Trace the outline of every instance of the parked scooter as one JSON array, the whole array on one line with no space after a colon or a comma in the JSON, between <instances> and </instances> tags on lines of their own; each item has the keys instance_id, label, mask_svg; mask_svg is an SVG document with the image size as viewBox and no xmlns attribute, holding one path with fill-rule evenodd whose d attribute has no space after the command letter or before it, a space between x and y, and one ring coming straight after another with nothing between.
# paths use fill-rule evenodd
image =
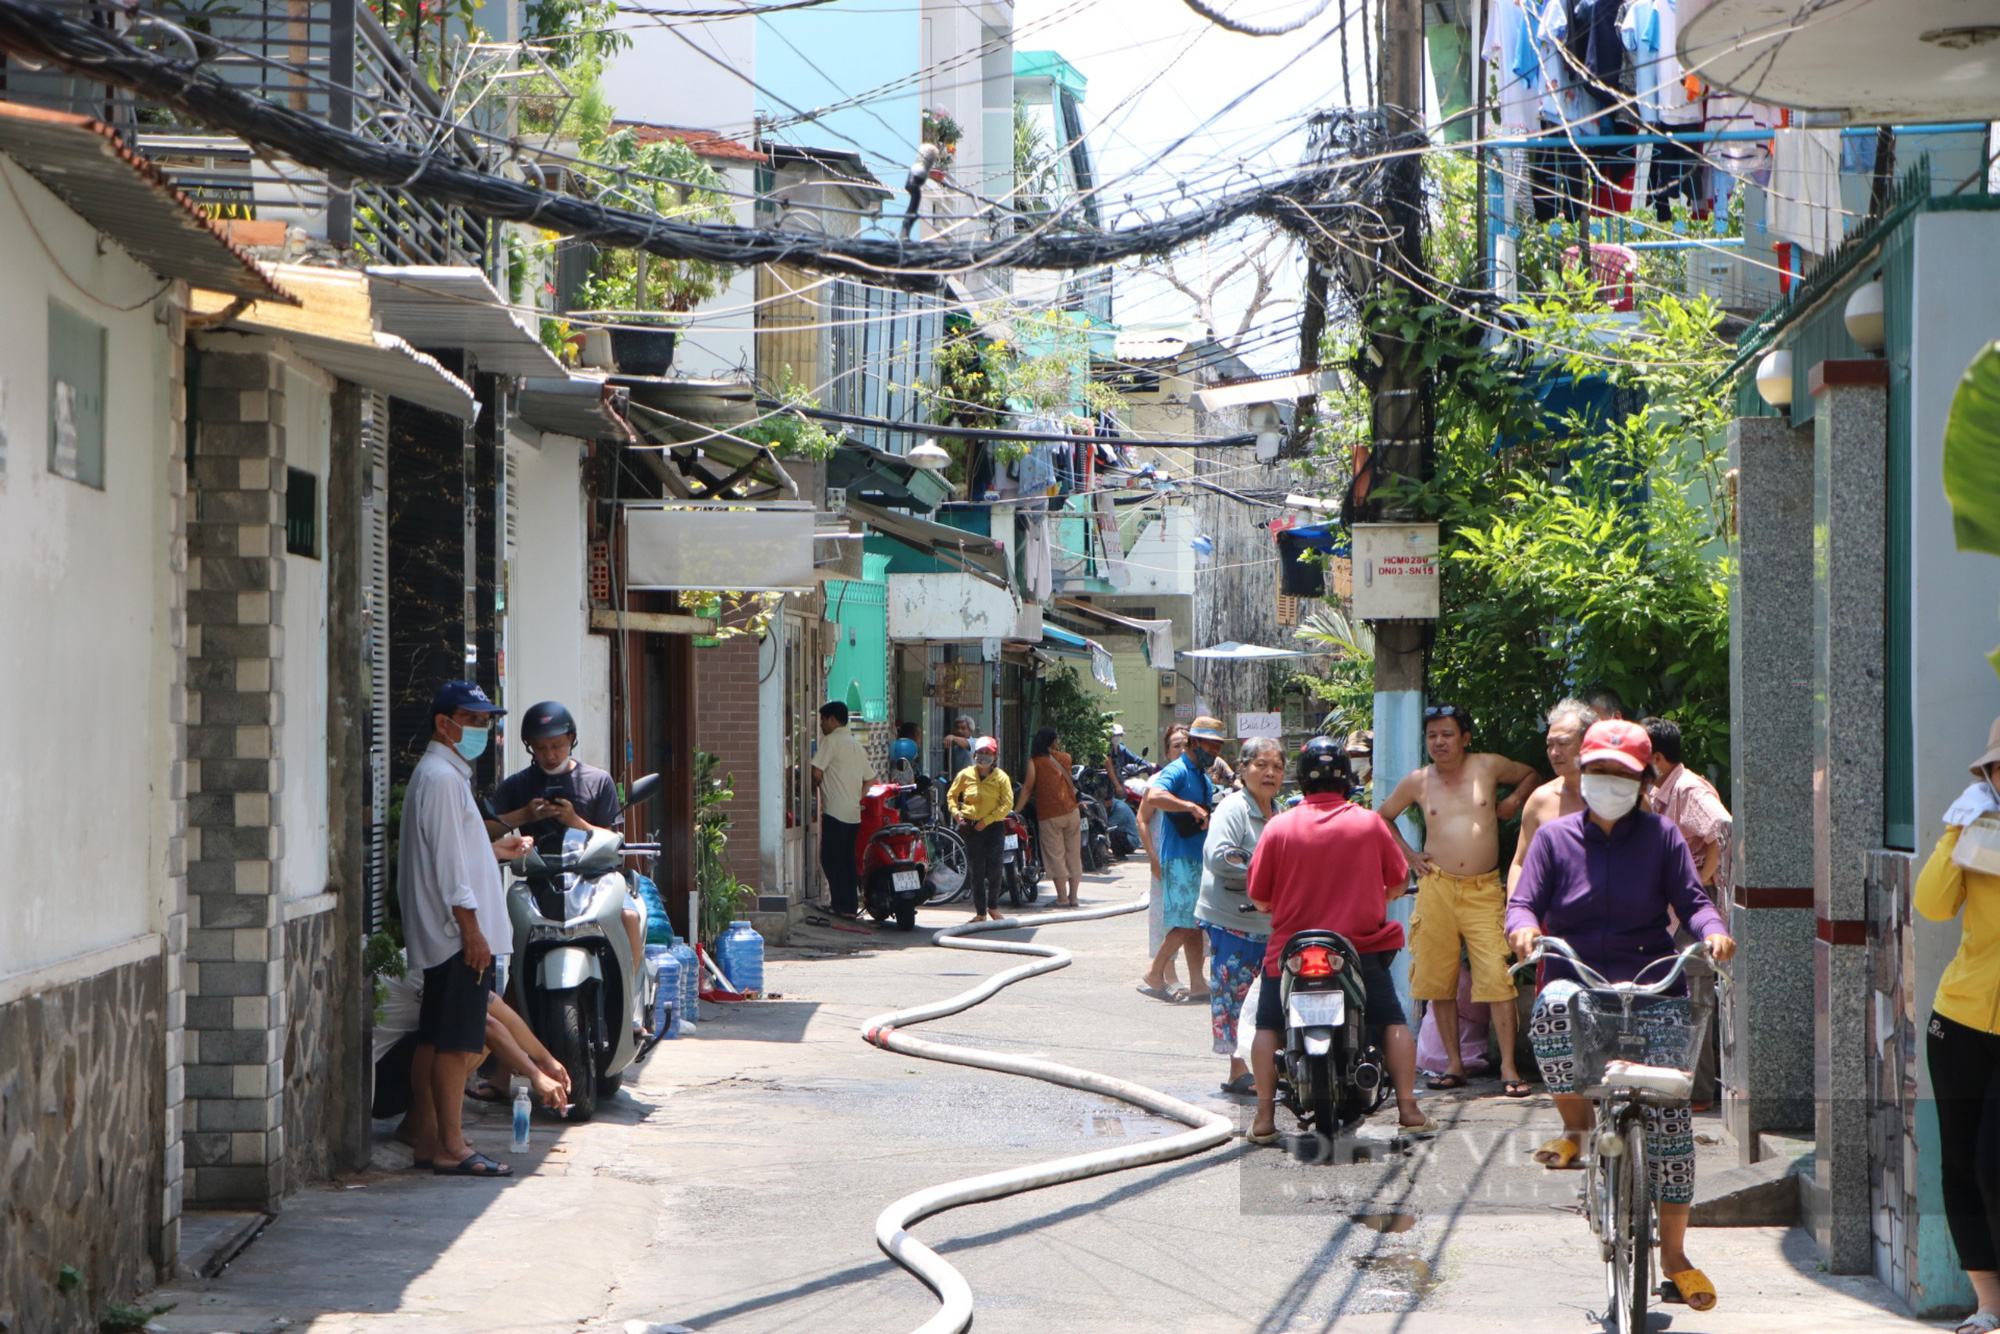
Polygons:
<instances>
[{"instance_id":1,"label":"parked scooter","mask_svg":"<svg viewBox=\"0 0 2000 1334\"><path fill-rule=\"evenodd\" d=\"M1365 1022L1366 985L1361 975L1360 956L1350 941L1333 931L1299 931L1286 942L1278 981L1286 1026L1280 1054L1280 1094L1286 1105L1318 1138L1321 1161L1330 1159L1334 1137L1381 1106L1388 1093L1383 1053Z\"/></svg>"},{"instance_id":2,"label":"parked scooter","mask_svg":"<svg viewBox=\"0 0 2000 1334\"><path fill-rule=\"evenodd\" d=\"M1075 765L1072 774L1081 815L1081 845L1083 870L1092 874L1110 868L1118 856L1112 840L1110 823L1105 804L1108 779L1101 767Z\"/></svg>"},{"instance_id":3,"label":"parked scooter","mask_svg":"<svg viewBox=\"0 0 2000 1334\"><path fill-rule=\"evenodd\" d=\"M627 1068L650 1051L651 1040L643 1048L634 1034L633 1015L650 1013L652 980L631 956L631 944L622 917L629 885L622 870L624 840L618 832L566 830L547 836L514 865L516 876L507 895L522 1013L531 1030L570 1073L573 1120L590 1120L600 1100L615 1096ZM646 801L660 789L661 781L656 773L633 781L623 811Z\"/></svg>"},{"instance_id":4,"label":"parked scooter","mask_svg":"<svg viewBox=\"0 0 2000 1334\"><path fill-rule=\"evenodd\" d=\"M1019 813L1010 811L1005 816L1002 851L1002 889L1014 906L1024 906L1034 902L1039 892L1039 881L1044 871L1027 824Z\"/></svg>"},{"instance_id":5,"label":"parked scooter","mask_svg":"<svg viewBox=\"0 0 2000 1334\"><path fill-rule=\"evenodd\" d=\"M917 908L931 899L935 887L931 879L923 830L911 820L910 804L927 801L918 784L874 783L867 788L861 802L861 821L857 839L857 863L863 905L877 923L893 916L901 930L914 929Z\"/></svg>"}]
</instances>

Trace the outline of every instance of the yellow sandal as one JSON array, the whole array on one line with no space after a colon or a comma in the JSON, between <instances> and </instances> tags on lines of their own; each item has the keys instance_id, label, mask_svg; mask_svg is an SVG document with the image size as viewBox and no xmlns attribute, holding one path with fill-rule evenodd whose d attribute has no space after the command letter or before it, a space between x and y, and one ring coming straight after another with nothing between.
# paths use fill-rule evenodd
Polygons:
<instances>
[{"instance_id":1,"label":"yellow sandal","mask_svg":"<svg viewBox=\"0 0 2000 1334\"><path fill-rule=\"evenodd\" d=\"M1565 1137L1557 1137L1548 1141L1534 1152L1532 1160L1552 1170L1570 1170L1582 1166L1579 1162L1580 1148L1575 1142Z\"/></svg>"},{"instance_id":2,"label":"yellow sandal","mask_svg":"<svg viewBox=\"0 0 2000 1334\"><path fill-rule=\"evenodd\" d=\"M1679 1301L1686 1303L1693 1311L1705 1312L1714 1308L1717 1303L1717 1293L1709 1279L1698 1269L1691 1268L1680 1272L1666 1275L1666 1284L1674 1288L1674 1294L1670 1295L1663 1291L1662 1300L1669 1302Z\"/></svg>"}]
</instances>

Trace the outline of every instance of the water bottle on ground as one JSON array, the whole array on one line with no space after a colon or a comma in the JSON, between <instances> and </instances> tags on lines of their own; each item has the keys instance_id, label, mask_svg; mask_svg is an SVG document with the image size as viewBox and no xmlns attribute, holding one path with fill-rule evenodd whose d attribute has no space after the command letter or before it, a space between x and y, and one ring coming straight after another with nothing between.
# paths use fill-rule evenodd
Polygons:
<instances>
[{"instance_id":1,"label":"water bottle on ground","mask_svg":"<svg viewBox=\"0 0 2000 1334\"><path fill-rule=\"evenodd\" d=\"M693 948L684 941L679 941L671 949L679 964L679 1021L680 1036L686 1037L694 1034L698 1017L700 978L700 963Z\"/></svg>"},{"instance_id":2,"label":"water bottle on ground","mask_svg":"<svg viewBox=\"0 0 2000 1334\"><path fill-rule=\"evenodd\" d=\"M647 956L654 969L655 984L652 1029L655 1034L664 1039L680 1038L683 1019L681 993L681 961L671 947L647 946Z\"/></svg>"},{"instance_id":3,"label":"water bottle on ground","mask_svg":"<svg viewBox=\"0 0 2000 1334\"><path fill-rule=\"evenodd\" d=\"M531 1101L528 1086L518 1083L513 1102L511 1152L524 1153L529 1149Z\"/></svg>"},{"instance_id":4,"label":"water bottle on ground","mask_svg":"<svg viewBox=\"0 0 2000 1334\"><path fill-rule=\"evenodd\" d=\"M747 920L736 920L718 941L718 962L737 992L743 994L760 994L763 990L763 963L764 941Z\"/></svg>"}]
</instances>

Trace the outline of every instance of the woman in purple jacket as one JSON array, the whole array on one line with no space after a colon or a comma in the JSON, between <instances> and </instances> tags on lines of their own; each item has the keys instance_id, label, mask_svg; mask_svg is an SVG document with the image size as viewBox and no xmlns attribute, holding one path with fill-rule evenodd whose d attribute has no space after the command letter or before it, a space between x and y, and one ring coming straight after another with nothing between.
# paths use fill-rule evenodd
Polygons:
<instances>
[{"instance_id":1,"label":"woman in purple jacket","mask_svg":"<svg viewBox=\"0 0 2000 1334\"><path fill-rule=\"evenodd\" d=\"M1641 807L1639 798L1650 775L1651 743L1643 727L1615 718L1595 723L1586 733L1579 762L1586 810L1547 822L1537 830L1509 900L1505 924L1513 950L1525 958L1544 933L1566 940L1582 961L1612 982L1632 981L1646 965L1675 954L1669 910L1703 940L1716 962L1727 962L1735 948L1724 921L1700 885L1690 851L1675 824ZM1716 1305L1714 1286L1688 1261L1684 1246L1694 1182L1694 1144L1690 1110L1684 1105L1647 1112L1647 1165L1659 1216L1662 1271L1688 1305L1703 1312ZM1536 1150L1535 1159L1554 1169L1575 1166L1593 1118L1590 1100L1576 1093L1569 1015L1580 986L1566 962L1548 955L1545 986L1535 1003L1529 1032L1538 1063L1563 1121L1564 1133ZM1648 1012L1687 1018L1685 1001L1666 1001Z\"/></svg>"}]
</instances>

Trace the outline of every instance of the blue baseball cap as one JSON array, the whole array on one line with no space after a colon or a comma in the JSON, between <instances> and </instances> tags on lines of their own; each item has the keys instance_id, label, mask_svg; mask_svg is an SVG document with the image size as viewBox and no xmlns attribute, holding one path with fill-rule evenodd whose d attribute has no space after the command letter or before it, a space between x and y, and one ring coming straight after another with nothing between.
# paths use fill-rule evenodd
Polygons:
<instances>
[{"instance_id":1,"label":"blue baseball cap","mask_svg":"<svg viewBox=\"0 0 2000 1334\"><path fill-rule=\"evenodd\" d=\"M490 714L505 714L506 710L494 704L477 683L464 680L453 680L442 684L434 695L430 712L432 717L439 714L450 715L461 709Z\"/></svg>"}]
</instances>

